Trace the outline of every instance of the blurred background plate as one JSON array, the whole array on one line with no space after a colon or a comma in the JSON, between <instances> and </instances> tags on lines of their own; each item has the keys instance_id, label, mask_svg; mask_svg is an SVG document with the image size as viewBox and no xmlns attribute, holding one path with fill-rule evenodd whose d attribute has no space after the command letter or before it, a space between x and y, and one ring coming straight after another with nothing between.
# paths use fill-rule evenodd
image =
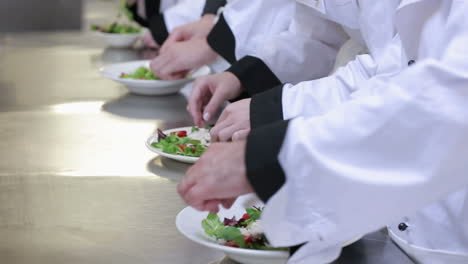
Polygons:
<instances>
[{"instance_id":1,"label":"blurred background plate","mask_svg":"<svg viewBox=\"0 0 468 264\"><path fill-rule=\"evenodd\" d=\"M183 85L196 78L210 74L211 70L208 66L204 66L191 73L188 78L177 80L144 80L124 79L119 77L123 73L133 73L138 67L149 67L150 60L141 60L139 61L134 61L109 65L101 68L100 71L102 76L106 78L122 84L127 87L130 92L142 95L165 95L179 92L183 87Z\"/></svg>"},{"instance_id":2,"label":"blurred background plate","mask_svg":"<svg viewBox=\"0 0 468 264\"><path fill-rule=\"evenodd\" d=\"M125 48L132 47L136 42L139 38L143 36L143 33L125 34L108 33L100 32L96 32L97 35L103 39L107 46L115 48Z\"/></svg>"}]
</instances>

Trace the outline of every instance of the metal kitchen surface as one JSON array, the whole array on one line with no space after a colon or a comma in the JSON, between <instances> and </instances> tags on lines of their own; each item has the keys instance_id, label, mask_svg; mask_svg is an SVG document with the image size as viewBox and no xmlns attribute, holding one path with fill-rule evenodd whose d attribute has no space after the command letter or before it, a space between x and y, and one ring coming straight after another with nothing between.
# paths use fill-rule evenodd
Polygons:
<instances>
[{"instance_id":1,"label":"metal kitchen surface","mask_svg":"<svg viewBox=\"0 0 468 264\"><path fill-rule=\"evenodd\" d=\"M38 33L0 35L0 263L11 264L101 264L160 263L183 264L233 263L218 252L193 243L178 233L174 224L175 216L185 205L178 197L175 187L189 166L157 156L145 149L144 140L158 128L180 127L191 124L185 109L186 99L181 95L158 97L145 97L127 94L124 88L99 76L98 67L109 63L139 59L148 55L145 50L105 49L93 34L82 32ZM413 263L381 232L370 235L346 248L337 263L401 264ZM88 1L86 18L104 17L107 13L112 18L112 8L104 8L112 2Z\"/></svg>"}]
</instances>

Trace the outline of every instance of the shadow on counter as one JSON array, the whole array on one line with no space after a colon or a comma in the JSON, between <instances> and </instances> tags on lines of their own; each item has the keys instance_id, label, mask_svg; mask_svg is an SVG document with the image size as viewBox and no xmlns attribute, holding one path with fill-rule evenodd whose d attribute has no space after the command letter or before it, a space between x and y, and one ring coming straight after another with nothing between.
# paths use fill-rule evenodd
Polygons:
<instances>
[{"instance_id":1,"label":"shadow on counter","mask_svg":"<svg viewBox=\"0 0 468 264\"><path fill-rule=\"evenodd\" d=\"M105 48L101 54L96 54L91 57L91 60L93 64L99 67L106 65L125 62L143 60L150 60L154 58L158 55L159 51L152 49L127 48L113 48L107 47L109 48Z\"/></svg>"},{"instance_id":2,"label":"shadow on counter","mask_svg":"<svg viewBox=\"0 0 468 264\"><path fill-rule=\"evenodd\" d=\"M173 182L179 182L184 176L186 172L191 165L172 160L164 157L159 156L147 162L147 170L155 175L169 180Z\"/></svg>"},{"instance_id":3,"label":"shadow on counter","mask_svg":"<svg viewBox=\"0 0 468 264\"><path fill-rule=\"evenodd\" d=\"M153 97L147 96L142 96L131 94L125 94L119 98L105 103L102 107L103 111L122 117L133 119L160 120L170 121L172 123L178 122L183 123L190 123L191 119L186 110L187 101L183 95L179 94L164 96Z\"/></svg>"}]
</instances>

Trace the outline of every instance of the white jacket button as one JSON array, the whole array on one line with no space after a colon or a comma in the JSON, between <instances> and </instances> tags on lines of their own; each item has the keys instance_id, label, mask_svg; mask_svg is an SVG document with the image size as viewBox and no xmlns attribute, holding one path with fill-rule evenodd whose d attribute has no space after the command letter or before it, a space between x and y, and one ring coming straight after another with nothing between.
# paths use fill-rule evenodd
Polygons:
<instances>
[{"instance_id":1,"label":"white jacket button","mask_svg":"<svg viewBox=\"0 0 468 264\"><path fill-rule=\"evenodd\" d=\"M405 223L401 223L398 225L398 229L401 231L405 231L407 230L409 226Z\"/></svg>"}]
</instances>

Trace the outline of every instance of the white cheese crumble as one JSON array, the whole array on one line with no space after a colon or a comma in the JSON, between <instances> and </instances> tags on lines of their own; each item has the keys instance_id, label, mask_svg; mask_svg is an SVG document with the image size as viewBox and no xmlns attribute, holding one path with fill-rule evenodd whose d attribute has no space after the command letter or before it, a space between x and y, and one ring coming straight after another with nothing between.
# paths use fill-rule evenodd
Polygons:
<instances>
[{"instance_id":1,"label":"white cheese crumble","mask_svg":"<svg viewBox=\"0 0 468 264\"><path fill-rule=\"evenodd\" d=\"M192 139L199 140L203 144L209 144L211 139L211 137L208 129L202 128L200 128L199 131L193 131L195 132L188 131L188 137Z\"/></svg>"}]
</instances>

